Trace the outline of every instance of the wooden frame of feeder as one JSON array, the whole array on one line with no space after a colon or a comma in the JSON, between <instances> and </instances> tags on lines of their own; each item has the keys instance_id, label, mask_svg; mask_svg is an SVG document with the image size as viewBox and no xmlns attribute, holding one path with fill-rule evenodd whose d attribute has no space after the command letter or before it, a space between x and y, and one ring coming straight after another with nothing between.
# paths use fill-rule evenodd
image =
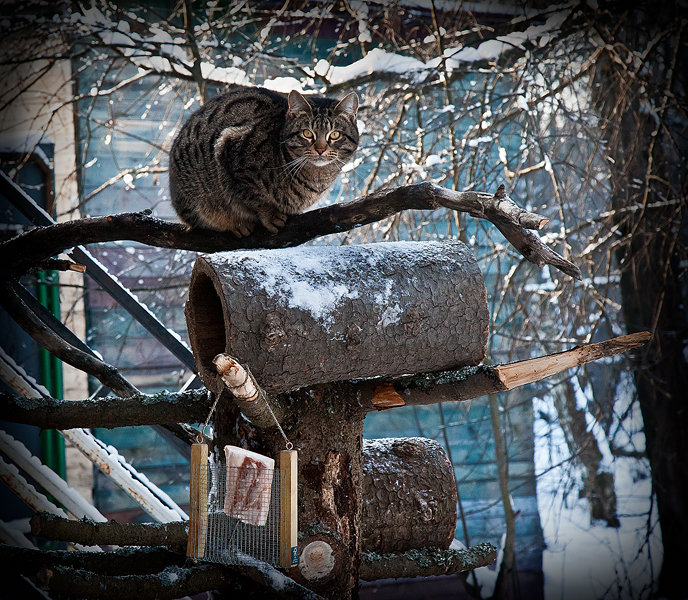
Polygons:
<instances>
[{"instance_id":1,"label":"wooden frame of feeder","mask_svg":"<svg viewBox=\"0 0 688 600\"><path fill-rule=\"evenodd\" d=\"M298 564L298 454L296 450L284 450L280 452L278 469L282 472L280 492L279 565L284 568L289 568ZM187 556L194 559L203 559L205 554L208 520L207 506L208 494L208 445L196 443L192 445L190 459L190 505L188 529Z\"/></svg>"}]
</instances>

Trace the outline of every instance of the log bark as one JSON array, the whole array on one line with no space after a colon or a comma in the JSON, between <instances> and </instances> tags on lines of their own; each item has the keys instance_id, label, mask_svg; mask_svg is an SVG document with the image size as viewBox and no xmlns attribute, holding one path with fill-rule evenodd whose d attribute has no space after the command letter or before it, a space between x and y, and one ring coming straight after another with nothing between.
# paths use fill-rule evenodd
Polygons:
<instances>
[{"instance_id":1,"label":"log bark","mask_svg":"<svg viewBox=\"0 0 688 600\"><path fill-rule=\"evenodd\" d=\"M364 412L355 399L355 391L343 384L335 383L321 386L316 390L298 390L290 394L282 426L287 436L299 453L299 493L298 504L299 538L298 543L299 565L288 570L288 574L300 583L327 597L344 600L356 596L359 582L358 572L361 544L360 507L362 495L362 433ZM239 445L275 457L284 447L284 440L276 429L258 429L251 425L233 404L218 405L218 417L215 423L217 449L227 444ZM307 566L316 562L320 565L314 570Z\"/></svg>"},{"instance_id":2,"label":"log bark","mask_svg":"<svg viewBox=\"0 0 688 600\"><path fill-rule=\"evenodd\" d=\"M389 438L363 441L363 485L361 520L362 550L382 553L386 553L431 547L448 549L454 537L457 515L457 489L453 466L439 443L425 438Z\"/></svg>"},{"instance_id":3,"label":"log bark","mask_svg":"<svg viewBox=\"0 0 688 600\"><path fill-rule=\"evenodd\" d=\"M310 247L272 251L238 252L201 256L194 265L186 311L190 340L204 384L215 393L223 388L212 361L216 354L225 352L250 365L253 374L268 393L277 393L319 383L365 377L384 376L478 364L485 356L489 318L484 283L474 257L460 241L443 242L387 243L337 247Z\"/></svg>"},{"instance_id":4,"label":"log bark","mask_svg":"<svg viewBox=\"0 0 688 600\"><path fill-rule=\"evenodd\" d=\"M182 249L203 252L214 252L252 248L282 248L299 245L320 236L347 231L366 224L376 222L401 211L414 209L431 210L444 207L494 221L504 233L508 230L509 239L516 239L519 251L534 264L551 264L580 279L580 272L577 267L546 247L537 236L524 235L522 229L539 229L547 223L547 219L519 208L500 188L495 195L482 192L455 192L427 182L377 192L348 203L333 205L290 217L282 230L275 234L259 229L248 238L238 239L227 233L198 229L189 230L182 224L165 222L148 216L150 211L82 219L34 229L0 244L0 251L7 259L0 264L0 279L18 277L34 265L77 245L120 240L134 240L150 246ZM0 189L8 196L23 193L4 174L0 173Z\"/></svg>"},{"instance_id":5,"label":"log bark","mask_svg":"<svg viewBox=\"0 0 688 600\"><path fill-rule=\"evenodd\" d=\"M361 578L368 581L390 578L445 575L464 572L492 564L495 560L497 555L496 549L492 544L483 543L471 547L465 550L441 550L435 549L413 550L402 553L379 554L375 553L363 553L361 567Z\"/></svg>"}]
</instances>

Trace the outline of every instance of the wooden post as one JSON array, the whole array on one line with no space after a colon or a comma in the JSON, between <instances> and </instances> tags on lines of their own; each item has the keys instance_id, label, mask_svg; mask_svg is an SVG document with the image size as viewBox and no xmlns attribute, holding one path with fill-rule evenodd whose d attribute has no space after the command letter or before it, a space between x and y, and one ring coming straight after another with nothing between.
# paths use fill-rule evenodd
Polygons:
<instances>
[{"instance_id":1,"label":"wooden post","mask_svg":"<svg viewBox=\"0 0 688 600\"><path fill-rule=\"evenodd\" d=\"M298 564L298 505L297 501L298 493L298 469L297 450L285 450L280 452L280 469L282 473L281 502L282 509L281 520L280 555L280 566L288 568Z\"/></svg>"},{"instance_id":2,"label":"wooden post","mask_svg":"<svg viewBox=\"0 0 688 600\"><path fill-rule=\"evenodd\" d=\"M190 467L190 498L189 527L187 547L187 556L193 558L203 558L205 549L207 522L207 495L208 473L208 446L204 444L193 444L191 448Z\"/></svg>"}]
</instances>

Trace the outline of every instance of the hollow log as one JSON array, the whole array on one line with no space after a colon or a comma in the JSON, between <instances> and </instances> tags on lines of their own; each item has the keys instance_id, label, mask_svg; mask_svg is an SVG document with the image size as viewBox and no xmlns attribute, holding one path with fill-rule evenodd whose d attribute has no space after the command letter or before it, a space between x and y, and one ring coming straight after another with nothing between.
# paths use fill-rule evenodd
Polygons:
<instances>
[{"instance_id":1,"label":"hollow log","mask_svg":"<svg viewBox=\"0 0 688 600\"><path fill-rule=\"evenodd\" d=\"M340 247L307 247L269 251L240 251L198 257L192 275L186 312L190 340L203 381L215 393L223 388L212 360L218 353L227 353L250 365L253 374L268 393L278 393L318 383L376 376L389 376L479 364L485 356L489 319L484 282L474 256L460 241L382 243Z\"/></svg>"},{"instance_id":2,"label":"hollow log","mask_svg":"<svg viewBox=\"0 0 688 600\"><path fill-rule=\"evenodd\" d=\"M432 547L443 549L448 549L454 537L457 515L457 488L453 466L440 444L432 440L424 438L387 438L375 440L363 440L363 490L361 524L362 550L380 553L387 553Z\"/></svg>"}]
</instances>

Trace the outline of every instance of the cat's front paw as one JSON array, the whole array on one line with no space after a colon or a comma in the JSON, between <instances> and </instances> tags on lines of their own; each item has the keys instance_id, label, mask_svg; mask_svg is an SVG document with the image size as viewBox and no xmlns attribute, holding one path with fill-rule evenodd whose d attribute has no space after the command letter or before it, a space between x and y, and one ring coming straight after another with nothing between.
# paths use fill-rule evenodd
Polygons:
<instances>
[{"instance_id":1,"label":"cat's front paw","mask_svg":"<svg viewBox=\"0 0 688 600\"><path fill-rule=\"evenodd\" d=\"M259 215L260 221L265 228L272 233L276 233L286 224L287 215L281 212L277 211L269 214L263 214Z\"/></svg>"},{"instance_id":2,"label":"cat's front paw","mask_svg":"<svg viewBox=\"0 0 688 600\"><path fill-rule=\"evenodd\" d=\"M254 229L254 223L239 223L229 230L230 232L238 238L247 237L251 235Z\"/></svg>"}]
</instances>

